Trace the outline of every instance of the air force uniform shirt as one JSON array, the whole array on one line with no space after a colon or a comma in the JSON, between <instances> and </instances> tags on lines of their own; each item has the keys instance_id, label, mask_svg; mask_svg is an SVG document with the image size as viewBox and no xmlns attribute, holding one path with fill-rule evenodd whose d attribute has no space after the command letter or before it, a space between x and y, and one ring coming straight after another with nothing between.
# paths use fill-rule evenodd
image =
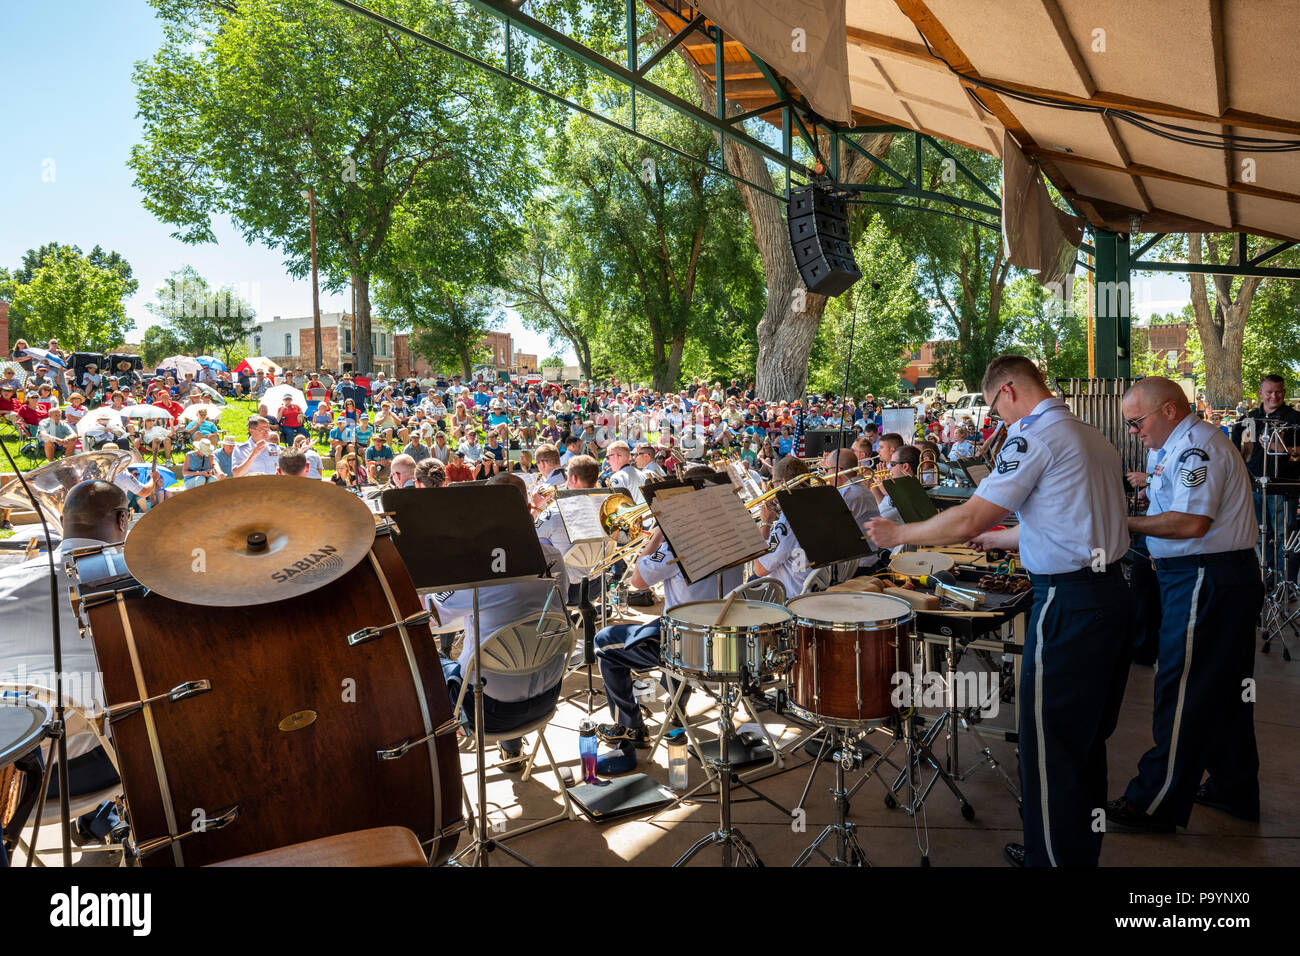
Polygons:
<instances>
[{"instance_id":1,"label":"air force uniform shirt","mask_svg":"<svg viewBox=\"0 0 1300 956\"><path fill-rule=\"evenodd\" d=\"M859 534L864 534L863 526L871 519L880 516L880 511L873 495L866 487L866 482L860 482L856 484L842 486L838 489L850 511L859 530ZM876 558L874 554L863 557L859 562L859 566L870 566L876 564Z\"/></svg>"},{"instance_id":2,"label":"air force uniform shirt","mask_svg":"<svg viewBox=\"0 0 1300 956\"><path fill-rule=\"evenodd\" d=\"M1020 552L1023 565L1034 574L1063 574L1093 566L1098 559L1108 565L1119 561L1128 550L1127 505L1122 481L1123 471L1118 452L1097 429L1078 420L1060 399L1048 398L1008 429L1008 436L998 456L995 469L981 482L975 494L992 504L1016 513L1020 522Z\"/></svg>"},{"instance_id":3,"label":"air force uniform shirt","mask_svg":"<svg viewBox=\"0 0 1300 956\"><path fill-rule=\"evenodd\" d=\"M668 612L678 605L694 601L713 600L718 599L718 575L714 574L694 584L688 584L678 563L674 563L674 551L665 539L655 551L637 560L637 571L649 586L662 583L664 592L664 611ZM723 595L743 583L743 566L721 571ZM646 635L642 629L632 630L625 646L630 646Z\"/></svg>"},{"instance_id":4,"label":"air force uniform shirt","mask_svg":"<svg viewBox=\"0 0 1300 956\"><path fill-rule=\"evenodd\" d=\"M1149 502L1148 517L1172 511L1209 517L1212 523L1206 534L1200 538L1176 539L1147 536L1147 546L1153 558L1181 557L1196 554L1211 554L1254 548L1258 534L1252 497L1250 475L1245 462L1221 430L1190 413L1173 428L1162 449L1152 449L1148 456L1149 470L1153 472L1147 490Z\"/></svg>"},{"instance_id":5,"label":"air force uniform shirt","mask_svg":"<svg viewBox=\"0 0 1300 956\"><path fill-rule=\"evenodd\" d=\"M799 544L785 516L781 515L772 526L769 539L769 547L773 549L765 556L758 559L767 570L769 575L780 581L785 588L788 597L793 597L802 593L804 580L808 577L809 568L805 552Z\"/></svg>"},{"instance_id":6,"label":"air force uniform shirt","mask_svg":"<svg viewBox=\"0 0 1300 956\"><path fill-rule=\"evenodd\" d=\"M540 615L555 584L551 579L538 579L479 588L480 637L485 646L489 637L506 624L531 617L534 623ZM473 680L474 632L473 589L437 592L429 599L438 612L442 627L462 627L465 632L465 640L458 661L463 679L467 684ZM484 690L487 696L502 702L523 701L540 694L560 682L567 660L562 654L542 671L523 676L486 674ZM564 614L561 596L551 601L551 610Z\"/></svg>"},{"instance_id":7,"label":"air force uniform shirt","mask_svg":"<svg viewBox=\"0 0 1300 956\"><path fill-rule=\"evenodd\" d=\"M538 515L535 526L545 557L557 579L561 596L567 595L570 582L566 564L562 559L571 547L571 541L557 505L553 503Z\"/></svg>"},{"instance_id":8,"label":"air force uniform shirt","mask_svg":"<svg viewBox=\"0 0 1300 956\"><path fill-rule=\"evenodd\" d=\"M644 504L644 497L640 490L645 478L635 466L629 464L610 476L609 483L609 488L625 491L637 505Z\"/></svg>"},{"instance_id":9,"label":"air force uniform shirt","mask_svg":"<svg viewBox=\"0 0 1300 956\"><path fill-rule=\"evenodd\" d=\"M554 469L541 483L538 488L543 487L565 488L567 485L567 477L563 465Z\"/></svg>"}]
</instances>

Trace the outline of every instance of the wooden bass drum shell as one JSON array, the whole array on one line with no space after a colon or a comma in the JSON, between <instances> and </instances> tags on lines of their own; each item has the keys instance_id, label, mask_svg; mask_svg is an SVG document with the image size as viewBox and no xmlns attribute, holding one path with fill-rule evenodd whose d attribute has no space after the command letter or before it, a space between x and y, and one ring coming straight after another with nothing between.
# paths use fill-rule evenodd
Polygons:
<instances>
[{"instance_id":1,"label":"wooden bass drum shell","mask_svg":"<svg viewBox=\"0 0 1300 956\"><path fill-rule=\"evenodd\" d=\"M158 772L144 713L128 716L111 726L135 841L189 831L200 813L209 818L232 803L240 806L240 817L223 829L191 835L142 859L145 866L202 865L348 831L399 825L415 831L435 864L446 862L462 828L460 763L454 735L441 736L395 760L380 760L376 752L409 738L419 738L450 719L451 707L435 642L424 625L409 627L410 659L397 627L359 646L349 646L347 636L360 628L384 625L422 610L422 604L391 538L380 533L366 558L345 576L311 593L265 605L207 608L129 589L84 609L104 679L106 700L117 703L139 700L192 680L211 680L211 691L181 701L151 705L163 775ZM176 830L169 830L165 808L168 793ZM141 689L132 658L139 661ZM128 625L136 653L128 648Z\"/></svg>"}]
</instances>

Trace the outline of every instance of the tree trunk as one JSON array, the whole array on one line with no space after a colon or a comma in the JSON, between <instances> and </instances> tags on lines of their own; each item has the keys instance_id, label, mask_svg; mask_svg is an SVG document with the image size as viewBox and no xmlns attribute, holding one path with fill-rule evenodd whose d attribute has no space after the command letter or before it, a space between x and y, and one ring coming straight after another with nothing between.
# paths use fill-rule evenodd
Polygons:
<instances>
[{"instance_id":1,"label":"tree trunk","mask_svg":"<svg viewBox=\"0 0 1300 956\"><path fill-rule=\"evenodd\" d=\"M742 184L737 184L760 254L767 283L767 302L757 330L758 344L755 385L759 397L767 401L798 400L806 395L809 357L827 302L827 297L805 293L802 309L796 309L795 290L804 288L793 257L783 202ZM734 175L772 191L777 191L766 162L758 153L726 139L723 148L728 170ZM875 168L866 158L844 146L840 181L847 183L867 182ZM713 114L716 101L708 79L683 50L677 51L691 71L704 109ZM892 142L892 134L873 136L867 150L877 157L883 156ZM728 115L737 116L743 111L732 103L727 104Z\"/></svg>"},{"instance_id":2,"label":"tree trunk","mask_svg":"<svg viewBox=\"0 0 1300 956\"><path fill-rule=\"evenodd\" d=\"M1193 309L1204 356L1207 400L1213 408L1225 408L1236 404L1243 395L1242 364L1244 330L1254 296L1262 280L1258 278L1245 278L1235 297L1231 295L1232 276L1213 276L1216 294L1213 307L1210 306L1205 274L1192 273L1190 277ZM1202 234L1188 235L1188 262L1195 264L1203 263Z\"/></svg>"},{"instance_id":3,"label":"tree trunk","mask_svg":"<svg viewBox=\"0 0 1300 956\"><path fill-rule=\"evenodd\" d=\"M354 318L353 343L353 350L356 355L356 366L353 373L368 376L374 373L374 359L371 341L371 306L369 290L370 273L358 271L353 272L352 279L356 300L356 314Z\"/></svg>"},{"instance_id":4,"label":"tree trunk","mask_svg":"<svg viewBox=\"0 0 1300 956\"><path fill-rule=\"evenodd\" d=\"M472 377L472 372L471 355L468 349L460 350L459 356L462 370L462 381L466 383L470 382Z\"/></svg>"},{"instance_id":5,"label":"tree trunk","mask_svg":"<svg viewBox=\"0 0 1300 956\"><path fill-rule=\"evenodd\" d=\"M679 379L686 336L684 332L676 335L672 341L667 360L666 380L670 387L675 387ZM666 389L661 389L656 386L657 391L666 391Z\"/></svg>"}]
</instances>

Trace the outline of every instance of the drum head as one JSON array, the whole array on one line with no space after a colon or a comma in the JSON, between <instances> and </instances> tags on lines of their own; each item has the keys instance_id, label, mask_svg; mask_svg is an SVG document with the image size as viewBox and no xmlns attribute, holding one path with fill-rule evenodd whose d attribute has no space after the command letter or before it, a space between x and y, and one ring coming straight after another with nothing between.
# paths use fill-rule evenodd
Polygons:
<instances>
[{"instance_id":1,"label":"drum head","mask_svg":"<svg viewBox=\"0 0 1300 956\"><path fill-rule=\"evenodd\" d=\"M731 628L743 628L782 623L791 619L791 613L779 604L739 599L734 600L722 624L715 626ZM727 603L723 600L688 602L666 610L665 616L676 623L701 627L714 627Z\"/></svg>"},{"instance_id":2,"label":"drum head","mask_svg":"<svg viewBox=\"0 0 1300 956\"><path fill-rule=\"evenodd\" d=\"M47 735L51 719L51 709L45 703L24 697L20 703L15 704L12 699L0 701L0 767L6 766L31 751Z\"/></svg>"},{"instance_id":3,"label":"drum head","mask_svg":"<svg viewBox=\"0 0 1300 956\"><path fill-rule=\"evenodd\" d=\"M911 576L929 575L942 571L949 571L954 567L955 561L953 556L937 552L920 551L900 553L890 561L889 569L894 572Z\"/></svg>"},{"instance_id":4,"label":"drum head","mask_svg":"<svg viewBox=\"0 0 1300 956\"><path fill-rule=\"evenodd\" d=\"M789 601L787 607L798 619L822 623L855 625L897 621L912 617L913 607L906 601L892 596L863 592L819 592L796 597Z\"/></svg>"}]
</instances>

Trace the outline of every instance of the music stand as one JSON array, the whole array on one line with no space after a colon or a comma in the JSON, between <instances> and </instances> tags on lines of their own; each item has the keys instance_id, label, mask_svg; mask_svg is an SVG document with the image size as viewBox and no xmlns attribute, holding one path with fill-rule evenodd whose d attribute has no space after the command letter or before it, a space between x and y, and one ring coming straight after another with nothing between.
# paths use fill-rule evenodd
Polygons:
<instances>
[{"instance_id":1,"label":"music stand","mask_svg":"<svg viewBox=\"0 0 1300 956\"><path fill-rule=\"evenodd\" d=\"M810 569L868 556L873 550L838 489L829 485L814 487L801 487L786 491L778 491L776 497L783 514L805 555Z\"/></svg>"},{"instance_id":2,"label":"music stand","mask_svg":"<svg viewBox=\"0 0 1300 956\"><path fill-rule=\"evenodd\" d=\"M489 866L490 852L499 848L526 866L532 863L487 833L483 690L485 683L481 667L480 588L538 579L549 571L525 499L510 485L457 483L438 489L388 489L381 494L385 513L391 513L398 532L392 538L418 590L473 590L474 690L475 734L479 806L473 842L457 854L458 858L473 850L476 866ZM423 623L432 613L406 619L403 624Z\"/></svg>"}]
</instances>

